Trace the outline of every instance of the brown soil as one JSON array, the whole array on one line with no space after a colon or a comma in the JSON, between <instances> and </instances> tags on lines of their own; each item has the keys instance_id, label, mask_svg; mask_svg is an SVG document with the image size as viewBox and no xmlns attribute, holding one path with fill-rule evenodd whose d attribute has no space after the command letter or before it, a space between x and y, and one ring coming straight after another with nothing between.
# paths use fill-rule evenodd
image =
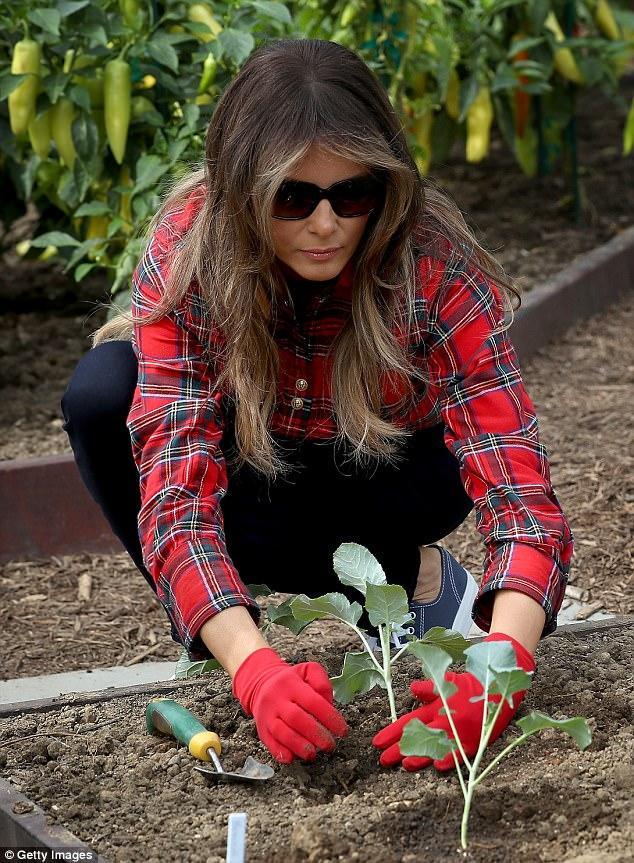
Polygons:
<instances>
[{"instance_id":1,"label":"brown soil","mask_svg":"<svg viewBox=\"0 0 634 863\"><path fill-rule=\"evenodd\" d=\"M257 739L253 722L244 717L231 696L228 678L218 671L199 683L188 683L175 697L219 733L225 746L223 759L227 770L240 767L248 753L276 767L275 778L259 786L215 785L193 770L192 757L168 738L149 737L143 725L147 696L138 695L89 706L74 706L0 721L0 761L2 774L49 815L111 861L156 863L165 859L220 863L224 859L228 813L242 811L248 814L247 851L251 863L357 861L369 863L412 863L424 859L507 863L510 854L526 862L561 861L573 863L624 863L631 858L634 836L630 794L634 778L634 740L632 734L634 630L630 624L601 635L554 635L539 644L537 677L520 710L520 716L535 708L555 717L582 715L590 720L594 740L584 753L564 734L546 731L515 751L477 792L470 824L471 847L465 856L458 849L462 798L456 774L439 775L431 768L414 775L379 767L370 738L389 720L385 694L368 693L343 709L351 730L332 756L321 756L316 764L275 765ZM326 640L320 648L283 651L292 661L318 660L333 674L339 671L342 653ZM405 684L418 671L415 660L406 659L398 676L397 708L401 714L413 704ZM492 755L503 747L502 739L492 746Z\"/></svg>"},{"instance_id":2,"label":"brown soil","mask_svg":"<svg viewBox=\"0 0 634 863\"><path fill-rule=\"evenodd\" d=\"M602 601L609 612L634 612L631 584L632 563L631 526L633 513L631 404L634 373L632 338L634 301L630 296L591 320L572 327L559 342L543 350L522 367L523 378L537 410L542 437L549 454L553 483L577 540L570 581L590 591L590 599ZM0 673L9 677L125 663L137 659L173 659L180 651L170 638L166 616L126 553L108 555L79 555L31 561L16 561L0 566L0 585L10 604L4 623L6 636L14 649ZM480 239L493 249L506 268L528 290L567 266L577 255L609 239L633 220L634 192L631 160L618 158L619 119L607 99L596 93L583 109L579 124L580 152L587 194L598 212L595 222L583 228L571 226L557 200L566 192L561 180L552 178L540 183L522 178L499 146L494 146L491 159L480 166L466 166L456 157L433 173L474 221ZM74 314L5 311L0 338L0 394L2 401L0 460L71 452L58 404L79 357L90 347L88 335L104 319L101 310L80 315L77 304L68 307ZM484 551L473 513L460 528L442 541L449 550L479 578ZM4 271L0 284L0 302L21 278L25 293L29 287L29 270L23 266ZM78 576L88 571L92 578L92 602L82 604L77 597ZM65 296L58 275L51 275L51 292L56 297ZM634 94L634 80L623 81L623 95L628 98ZM42 294L42 265L37 264L35 283ZM84 301L83 307L90 310L94 301Z\"/></svg>"}]
</instances>

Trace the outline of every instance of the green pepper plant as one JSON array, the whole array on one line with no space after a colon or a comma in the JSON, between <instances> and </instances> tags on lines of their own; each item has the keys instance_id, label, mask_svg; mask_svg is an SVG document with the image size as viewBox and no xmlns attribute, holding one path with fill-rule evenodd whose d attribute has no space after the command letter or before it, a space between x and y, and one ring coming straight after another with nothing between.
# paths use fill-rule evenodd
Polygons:
<instances>
[{"instance_id":1,"label":"green pepper plant","mask_svg":"<svg viewBox=\"0 0 634 863\"><path fill-rule=\"evenodd\" d=\"M413 649L415 645L433 645L441 647L456 661L461 657L468 643L459 633L439 627L432 628L419 640L409 633L408 625L412 618L406 592L402 586L388 583L383 568L371 552L360 544L350 542L341 544L333 554L334 569L341 583L358 591L364 598L364 606L371 624L379 632L380 658L376 657L374 648L368 634L359 624L363 611L361 604L350 600L343 594L334 592L312 599L302 593L277 606L268 606L269 623L289 627L296 635L315 620L335 619L351 628L359 637L363 650L346 653L341 673L331 679L335 697L342 704L350 703L356 695L366 693L376 686L386 689L392 722L397 718L392 679L393 668L405 652ZM395 636L403 644L397 652L391 651Z\"/></svg>"},{"instance_id":2,"label":"green pepper plant","mask_svg":"<svg viewBox=\"0 0 634 863\"><path fill-rule=\"evenodd\" d=\"M388 584L380 564L367 549L357 543L342 543L333 555L334 568L342 584L355 588L365 597L365 607L371 624L378 628L381 653L380 661L375 655L366 633L358 625L362 612L361 605L336 592L312 599L304 595L294 597L278 606L268 606L269 622L289 627L297 634L313 620L334 618L349 626L359 637L365 650L346 654L341 674L331 679L336 700L344 704L378 685L387 690L392 722L397 719L392 683L392 667L406 651L421 661L423 675L434 682L434 691L440 696L453 736L449 737L443 729L430 728L415 717L405 727L398 747L402 754L440 759L452 753L464 798L461 826L461 845L467 848L468 822L475 789L509 753L539 731L549 728L565 731L583 750L589 746L592 736L587 721L581 717L554 719L536 710L515 721L522 734L513 740L479 773L480 766L495 724L505 701L512 705L513 694L530 688L533 676L518 666L514 650L509 642L489 642L471 645L458 633L438 627L429 630L419 639L411 636L406 628L410 618L406 593L400 585ZM464 661L466 671L473 674L482 685L483 693L474 699L485 703L479 746L473 760L467 757L448 702L458 687L444 676L450 664ZM391 649L392 634L406 638L405 644L393 655ZM461 771L458 753L467 769L466 779ZM489 701L490 695L499 696L499 700Z\"/></svg>"},{"instance_id":3,"label":"green pepper plant","mask_svg":"<svg viewBox=\"0 0 634 863\"><path fill-rule=\"evenodd\" d=\"M478 749L472 760L467 757L454 722L448 700L456 690L455 684L445 678L445 673L452 662L452 657L445 651L434 645L412 644L409 649L421 662L424 675L434 681L434 690L440 697L452 731L453 739L442 729L430 728L416 717L406 724L398 747L403 755L441 759L452 753L464 800L461 827L461 846L466 850L468 837L468 822L475 790L492 772L505 757L539 731L551 728L565 732L584 750L591 744L592 736L587 720L581 717L554 719L536 710L514 721L521 733L503 748L480 773L480 766L492 732L505 701L511 706L513 695L530 687L533 676L518 667L511 643L500 641L475 644L465 650L465 670L474 675L483 687L483 693L471 700L483 700L485 706ZM459 761L458 753L466 769L465 779ZM489 700L489 695L499 695L499 701Z\"/></svg>"}]
</instances>

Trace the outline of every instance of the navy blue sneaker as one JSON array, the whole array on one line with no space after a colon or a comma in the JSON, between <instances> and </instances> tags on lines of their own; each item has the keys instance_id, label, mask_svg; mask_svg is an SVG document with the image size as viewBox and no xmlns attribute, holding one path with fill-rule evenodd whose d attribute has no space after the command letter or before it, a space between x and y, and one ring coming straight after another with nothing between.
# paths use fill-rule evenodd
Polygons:
<instances>
[{"instance_id":1,"label":"navy blue sneaker","mask_svg":"<svg viewBox=\"0 0 634 863\"><path fill-rule=\"evenodd\" d=\"M431 546L440 550L441 556L441 588L437 598L429 603L410 602L409 607L414 616L412 623L413 633L419 639L429 629L439 626L459 632L466 637L473 626L471 612L478 590L478 584L470 573L444 548L438 545Z\"/></svg>"},{"instance_id":2,"label":"navy blue sneaker","mask_svg":"<svg viewBox=\"0 0 634 863\"><path fill-rule=\"evenodd\" d=\"M444 548L438 545L430 545L441 552L441 585L439 594L435 600L426 603L410 602L409 606L413 621L406 629L407 634L420 638L430 629L438 626L460 632L466 638L473 625L471 612L478 590L478 584L470 573ZM404 646L407 641L406 636L392 633L392 645L398 648ZM380 649L376 637L368 636L367 640L373 650Z\"/></svg>"}]
</instances>

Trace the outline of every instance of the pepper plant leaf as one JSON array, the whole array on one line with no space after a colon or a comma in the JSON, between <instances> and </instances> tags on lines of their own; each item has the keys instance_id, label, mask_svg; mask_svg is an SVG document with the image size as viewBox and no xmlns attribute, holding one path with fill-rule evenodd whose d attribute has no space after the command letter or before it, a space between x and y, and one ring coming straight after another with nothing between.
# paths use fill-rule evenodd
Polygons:
<instances>
[{"instance_id":1,"label":"pepper plant leaf","mask_svg":"<svg viewBox=\"0 0 634 863\"><path fill-rule=\"evenodd\" d=\"M248 584L246 586L249 591L254 598L258 596L267 596L271 595L273 591L265 584Z\"/></svg>"},{"instance_id":2,"label":"pepper plant leaf","mask_svg":"<svg viewBox=\"0 0 634 863\"><path fill-rule=\"evenodd\" d=\"M431 628L425 632L419 641L426 644L431 644L440 648L450 655L453 662L459 662L464 660L464 653L471 643L458 632L438 626Z\"/></svg>"},{"instance_id":3,"label":"pepper plant leaf","mask_svg":"<svg viewBox=\"0 0 634 863\"><path fill-rule=\"evenodd\" d=\"M457 691L456 685L445 678L445 673L453 661L451 656L442 649L433 645L426 644L421 641L416 641L408 644L408 650L422 662L424 675L435 682L434 691L447 699Z\"/></svg>"},{"instance_id":4,"label":"pepper plant leaf","mask_svg":"<svg viewBox=\"0 0 634 863\"><path fill-rule=\"evenodd\" d=\"M384 625L388 627L388 633L392 629L402 627L411 620L407 596L406 592L402 586L394 584L377 584L367 583L366 600L365 605L371 624L375 626Z\"/></svg>"},{"instance_id":5,"label":"pepper plant leaf","mask_svg":"<svg viewBox=\"0 0 634 863\"><path fill-rule=\"evenodd\" d=\"M299 621L309 623L315 620L333 617L354 626L358 623L362 613L362 607L356 602L351 603L342 593L330 593L313 599L301 594L290 601L290 608L294 617Z\"/></svg>"},{"instance_id":6,"label":"pepper plant leaf","mask_svg":"<svg viewBox=\"0 0 634 863\"><path fill-rule=\"evenodd\" d=\"M582 717L565 718L560 720L554 719L538 711L533 711L527 716L517 720L515 724L519 726L524 734L532 734L538 731L550 728L561 730L573 738L579 747L584 751L592 741L592 733L586 720Z\"/></svg>"},{"instance_id":7,"label":"pepper plant leaf","mask_svg":"<svg viewBox=\"0 0 634 863\"><path fill-rule=\"evenodd\" d=\"M217 659L212 658L200 661L192 661L189 657L187 650L183 649L176 664L174 677L177 679L186 679L223 668Z\"/></svg>"},{"instance_id":8,"label":"pepper plant leaf","mask_svg":"<svg viewBox=\"0 0 634 863\"><path fill-rule=\"evenodd\" d=\"M350 652L346 653L341 674L331 678L335 697L341 704L347 704L357 695L366 693L377 685L386 688L385 682L368 653L364 651L360 653Z\"/></svg>"},{"instance_id":9,"label":"pepper plant leaf","mask_svg":"<svg viewBox=\"0 0 634 863\"><path fill-rule=\"evenodd\" d=\"M465 662L466 671L474 675L484 688L490 692L493 679L498 672L511 671L518 668L515 652L510 642L506 641L483 642L470 646L465 652L466 664Z\"/></svg>"},{"instance_id":10,"label":"pepper plant leaf","mask_svg":"<svg viewBox=\"0 0 634 863\"><path fill-rule=\"evenodd\" d=\"M266 609L269 622L287 628L296 635L299 635L306 627L310 621L300 621L294 615L290 605L293 600L287 600L276 606L271 604Z\"/></svg>"},{"instance_id":11,"label":"pepper plant leaf","mask_svg":"<svg viewBox=\"0 0 634 863\"><path fill-rule=\"evenodd\" d=\"M520 669L515 669L511 671L497 671L488 692L495 694L501 694L512 708L512 696L518 692L525 691L530 688L532 681L532 674Z\"/></svg>"},{"instance_id":12,"label":"pepper plant leaf","mask_svg":"<svg viewBox=\"0 0 634 863\"><path fill-rule=\"evenodd\" d=\"M434 759L442 759L454 750L454 744L443 729L431 729L418 719L412 719L404 728L399 744L399 749L403 755L408 756L428 757Z\"/></svg>"},{"instance_id":13,"label":"pepper plant leaf","mask_svg":"<svg viewBox=\"0 0 634 863\"><path fill-rule=\"evenodd\" d=\"M381 585L386 584L386 576L378 561L367 548L357 543L341 543L333 554L333 565L338 577L342 584L353 587L365 596L368 584Z\"/></svg>"}]
</instances>

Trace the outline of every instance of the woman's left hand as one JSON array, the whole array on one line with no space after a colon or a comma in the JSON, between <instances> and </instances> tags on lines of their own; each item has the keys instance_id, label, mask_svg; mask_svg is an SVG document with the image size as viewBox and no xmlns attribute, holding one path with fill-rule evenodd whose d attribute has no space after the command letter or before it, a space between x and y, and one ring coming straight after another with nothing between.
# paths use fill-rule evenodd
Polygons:
<instances>
[{"instance_id":1,"label":"woman's left hand","mask_svg":"<svg viewBox=\"0 0 634 863\"><path fill-rule=\"evenodd\" d=\"M413 773L432 764L440 771L448 771L455 767L454 757L451 753L444 758L434 760L427 757L409 756L403 757L398 746L404 727L415 717L431 728L444 730L449 738L453 740L453 733L447 716L441 712L443 705L441 698L434 691L434 684L432 680L413 681L409 688L422 705L383 729L373 739L373 745L382 750L379 763L384 766L394 766L402 763L404 769ZM484 707L483 699L472 703L471 698L482 694L483 686L471 673L446 672L445 678L456 685L457 691L447 700L452 713L452 718L467 758L475 755L479 747ZM513 695L513 707L505 702L498 716L489 740L489 745L499 737L512 719L525 695L523 691ZM508 640L515 649L518 665L527 672L534 672L536 666L532 654L517 641L510 636L499 633L488 635L483 641ZM489 701L497 704L502 696L490 695ZM458 750L455 756L460 764L463 759Z\"/></svg>"}]
</instances>

